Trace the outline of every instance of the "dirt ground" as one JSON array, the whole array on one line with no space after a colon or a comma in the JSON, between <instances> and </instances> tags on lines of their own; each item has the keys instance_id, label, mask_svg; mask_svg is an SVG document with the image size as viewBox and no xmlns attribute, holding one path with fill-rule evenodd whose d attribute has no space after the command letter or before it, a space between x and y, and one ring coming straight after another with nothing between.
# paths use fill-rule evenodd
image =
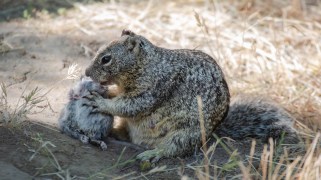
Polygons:
<instances>
[{"instance_id":1,"label":"dirt ground","mask_svg":"<svg viewBox=\"0 0 321 180\"><path fill-rule=\"evenodd\" d=\"M17 128L12 128L0 127L0 169L1 179L59 179L58 174L65 178L70 177L77 179L109 179L113 178L118 179L179 179L184 175L195 179L195 170L189 167L198 165L202 158L201 154L193 155L189 157L181 158L163 159L155 166L143 170L142 164L133 159L140 151L130 147L108 142L108 151L102 151L96 147L89 145L85 145L77 141L58 132L55 128L28 122ZM217 162L217 166L225 163L229 160L229 156L224 149L220 147L216 151L212 160ZM249 144L244 145L238 147L244 154L248 154L246 150ZM45 147L39 151L37 150L47 142L51 142L54 146L47 145L49 152ZM237 171L229 173L233 176ZM152 173L149 170L155 168ZM57 163L55 162L56 157Z\"/></svg>"}]
</instances>

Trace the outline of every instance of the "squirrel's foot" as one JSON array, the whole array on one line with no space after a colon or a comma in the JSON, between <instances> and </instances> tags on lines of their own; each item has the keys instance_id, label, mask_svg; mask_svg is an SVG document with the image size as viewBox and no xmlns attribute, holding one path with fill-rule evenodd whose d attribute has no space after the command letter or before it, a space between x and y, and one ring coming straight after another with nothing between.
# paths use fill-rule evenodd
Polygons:
<instances>
[{"instance_id":1,"label":"squirrel's foot","mask_svg":"<svg viewBox=\"0 0 321 180\"><path fill-rule=\"evenodd\" d=\"M141 161L150 161L151 163L155 163L159 161L163 156L163 150L159 149L155 148L157 149L149 150L145 151L136 156L136 160L137 159Z\"/></svg>"}]
</instances>

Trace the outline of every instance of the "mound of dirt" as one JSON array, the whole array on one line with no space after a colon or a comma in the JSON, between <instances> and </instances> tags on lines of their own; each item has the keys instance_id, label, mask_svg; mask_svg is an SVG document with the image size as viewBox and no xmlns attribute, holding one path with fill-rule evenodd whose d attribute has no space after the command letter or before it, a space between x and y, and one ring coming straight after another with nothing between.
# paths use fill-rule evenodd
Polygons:
<instances>
[{"instance_id":1,"label":"mound of dirt","mask_svg":"<svg viewBox=\"0 0 321 180\"><path fill-rule=\"evenodd\" d=\"M179 179L184 175L189 177L196 178L197 166L202 164L202 155L199 151L193 155L183 158L173 158L161 159L157 164L150 166L135 160L135 156L143 151L133 147L123 145L118 143L113 140L107 141L108 151L102 151L97 147L90 145L83 144L79 141L71 138L59 132L55 127L51 127L47 125L29 122L27 122L18 127L6 127L0 126L0 174L4 175L5 179L19 179L46 178L71 177L78 179L83 178L90 178L94 179L101 178L107 179L124 177L136 179L146 178L167 179ZM214 154L211 156L210 161L222 166L231 160L229 155L223 147L217 147ZM249 144L245 143L237 143L235 146L241 154L248 154ZM223 176L233 176L240 172L235 169L228 173Z\"/></svg>"}]
</instances>

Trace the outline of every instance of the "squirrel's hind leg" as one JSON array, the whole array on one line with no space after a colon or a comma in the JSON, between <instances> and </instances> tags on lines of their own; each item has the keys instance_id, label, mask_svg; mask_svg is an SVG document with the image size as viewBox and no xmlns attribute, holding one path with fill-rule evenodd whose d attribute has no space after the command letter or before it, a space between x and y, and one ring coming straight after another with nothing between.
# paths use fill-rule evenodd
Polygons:
<instances>
[{"instance_id":1,"label":"squirrel's hind leg","mask_svg":"<svg viewBox=\"0 0 321 180\"><path fill-rule=\"evenodd\" d=\"M171 133L168 137L165 136L160 144L159 143L155 149L145 151L137 156L136 158L142 161L150 160L153 163L157 162L157 161L163 157L169 157L184 156L192 152L195 148L197 146L200 144L201 135L201 131L197 127L197 129L186 128L184 129L179 129L178 131L177 129L175 133Z\"/></svg>"}]
</instances>

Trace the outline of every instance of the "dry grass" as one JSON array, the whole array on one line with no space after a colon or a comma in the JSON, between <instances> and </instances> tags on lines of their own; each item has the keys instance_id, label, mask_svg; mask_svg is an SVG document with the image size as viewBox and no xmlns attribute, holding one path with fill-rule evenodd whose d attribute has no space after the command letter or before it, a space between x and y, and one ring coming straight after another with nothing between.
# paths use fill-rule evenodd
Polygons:
<instances>
[{"instance_id":1,"label":"dry grass","mask_svg":"<svg viewBox=\"0 0 321 180\"><path fill-rule=\"evenodd\" d=\"M29 159L30 163L35 158L37 158L37 155L42 155L47 157L48 163L42 167L38 167L38 172L36 172L36 174L40 174L40 176L45 177L52 176L56 176L57 179L66 180L70 180L78 178L76 177L72 177L68 169L63 169L60 164L56 157L52 151L52 147L53 148L57 147L50 141L44 141L40 134L36 134L38 135L32 139L40 146L36 149L32 149L34 148L29 147L28 151L33 152L33 153ZM50 172L51 169L54 169L54 172ZM40 173L43 172L45 173Z\"/></svg>"},{"instance_id":2,"label":"dry grass","mask_svg":"<svg viewBox=\"0 0 321 180\"><path fill-rule=\"evenodd\" d=\"M0 91L0 126L3 125L7 125L14 126L18 125L22 122L27 119L27 114L29 114L35 107L38 104L44 101L45 101L45 97L42 95L40 95L40 89L36 87L30 92L26 94L24 89L23 90L19 99L13 107L9 102L8 104L8 97L7 88L5 84L1 82Z\"/></svg>"},{"instance_id":3,"label":"dry grass","mask_svg":"<svg viewBox=\"0 0 321 180\"><path fill-rule=\"evenodd\" d=\"M46 90L42 90L37 87L32 90L28 93L26 93L27 85L22 92L16 104L13 105L7 101L11 97L8 95L7 86L3 83L0 84L0 126L15 127L20 127L22 122L28 119L27 116L32 113L41 113L45 108L50 107L50 104L46 98L46 95L53 89L55 85L65 80L72 79L79 79L80 70L77 64L72 64L68 69L67 74L65 78L57 82L51 87ZM56 158L51 149L56 147L52 142L43 140L39 133L36 137L32 138L39 146L36 150L28 146L28 151L33 152L33 153L29 159L30 162L40 154L46 156L49 163L43 167L39 167L35 175L46 177L51 176L55 176L60 179L67 180L75 179L78 177L72 177L70 174L68 169L63 169ZM43 106L43 109L38 112L34 111L35 107L45 101L47 102L47 106ZM55 172L48 172L49 169L55 169ZM41 124L38 125L42 126ZM46 173L39 173L44 172Z\"/></svg>"},{"instance_id":4,"label":"dry grass","mask_svg":"<svg viewBox=\"0 0 321 180\"><path fill-rule=\"evenodd\" d=\"M128 28L151 39L155 43L164 47L199 49L208 53L214 57L225 72L232 94L245 93L253 93L271 97L287 108L298 120L296 124L298 130L314 141L307 140L305 154L293 160L288 160L287 151L277 155L273 148L264 148L259 169L252 169L251 162L254 158L252 149L247 168L242 162L238 163L243 178L282 179L311 179L320 177L321 165L321 152L318 140L321 135L316 133L321 129L321 46L321 6L319 1L304 0L272 1L247 0L239 1L200 0L178 1L151 1L129 1L115 2L87 5L75 4L75 9L67 12L63 16L52 18L41 12L36 20L31 19L26 22L37 26L43 31L49 33L74 34L76 33L91 36L102 34L108 29L119 29ZM216 175L205 176L205 178L215 179ZM215 151L214 147L210 147L207 151Z\"/></svg>"},{"instance_id":5,"label":"dry grass","mask_svg":"<svg viewBox=\"0 0 321 180\"><path fill-rule=\"evenodd\" d=\"M47 99L46 96L50 91L54 89L55 86L65 80L75 79L79 79L80 69L77 64L72 64L68 69L67 76L63 79L52 84L52 86L45 89L41 89L37 87L33 89L28 93L26 93L27 85L22 92L16 103L9 102L9 97L7 87L3 82L0 82L0 126L3 125L15 127L27 119L27 115L33 113L33 114L37 113L41 113L45 108L51 108L50 103ZM42 107L40 111L34 111L36 106ZM44 101L46 105L41 105Z\"/></svg>"},{"instance_id":6,"label":"dry grass","mask_svg":"<svg viewBox=\"0 0 321 180\"><path fill-rule=\"evenodd\" d=\"M321 168L320 164L321 160L320 139L320 132L315 137L312 143L307 144L308 146L306 152L302 153L303 156L296 156L292 161L289 157L288 153L286 149L284 149L284 153L280 154L275 153L274 150L273 142L274 141L270 140L270 148L268 151L267 145L265 145L260 159L260 167L257 169L252 166L251 162L249 162L249 166L245 167L241 161L239 165L244 179L267 179L271 180L287 179L319 179L320 177ZM255 158L252 153L249 158L251 159ZM254 146L251 147L254 149Z\"/></svg>"}]
</instances>

